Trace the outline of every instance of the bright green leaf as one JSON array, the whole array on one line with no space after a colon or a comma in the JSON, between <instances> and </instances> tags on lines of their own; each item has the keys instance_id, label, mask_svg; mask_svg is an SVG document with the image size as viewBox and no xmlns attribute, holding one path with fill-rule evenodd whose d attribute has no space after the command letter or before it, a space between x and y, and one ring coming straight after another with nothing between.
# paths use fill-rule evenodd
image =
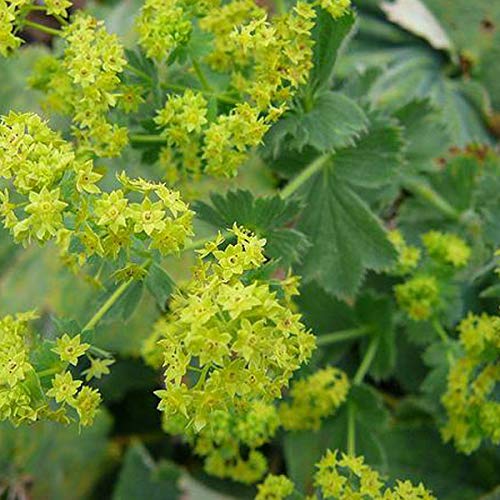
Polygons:
<instances>
[{"instance_id":1,"label":"bright green leaf","mask_svg":"<svg viewBox=\"0 0 500 500\"><path fill-rule=\"evenodd\" d=\"M358 290L366 269L381 271L389 267L395 258L395 251L378 219L345 181L337 176L335 170L335 157L317 174L306 185L304 196L306 207L297 227L308 236L312 244L304 259L300 270L305 282L316 281L330 294L342 297L353 297Z\"/></svg>"}]
</instances>

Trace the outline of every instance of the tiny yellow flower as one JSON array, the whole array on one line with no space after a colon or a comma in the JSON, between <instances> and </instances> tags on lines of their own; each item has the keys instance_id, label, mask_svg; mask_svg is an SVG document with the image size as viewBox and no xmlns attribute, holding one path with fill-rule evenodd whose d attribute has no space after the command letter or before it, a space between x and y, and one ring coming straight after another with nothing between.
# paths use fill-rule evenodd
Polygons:
<instances>
[{"instance_id":1,"label":"tiny yellow flower","mask_svg":"<svg viewBox=\"0 0 500 500\"><path fill-rule=\"evenodd\" d=\"M71 337L67 334L65 334L56 340L56 347L51 350L59 355L60 359L76 366L78 362L78 358L85 354L85 352L89 349L90 345L85 343L81 343L81 338L79 334L74 337Z\"/></svg>"},{"instance_id":2,"label":"tiny yellow flower","mask_svg":"<svg viewBox=\"0 0 500 500\"><path fill-rule=\"evenodd\" d=\"M55 398L56 402L60 403L63 402L70 402L74 400L74 396L79 388L83 383L79 380L74 380L70 372L65 372L62 374L56 374L52 382L52 389L47 391L47 395Z\"/></svg>"}]
</instances>

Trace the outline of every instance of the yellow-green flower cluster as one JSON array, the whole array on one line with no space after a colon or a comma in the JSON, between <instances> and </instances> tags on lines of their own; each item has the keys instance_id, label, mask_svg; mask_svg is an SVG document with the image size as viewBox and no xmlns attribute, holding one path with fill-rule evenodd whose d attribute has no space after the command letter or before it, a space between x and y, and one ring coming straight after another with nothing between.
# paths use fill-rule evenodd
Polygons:
<instances>
[{"instance_id":1,"label":"yellow-green flower cluster","mask_svg":"<svg viewBox=\"0 0 500 500\"><path fill-rule=\"evenodd\" d=\"M0 54L5 57L11 50L15 49L21 45L22 41L20 38L15 35L15 31L16 27L15 23L18 6L18 2L12 3L5 0L0 0ZM29 2L21 2L21 5Z\"/></svg>"},{"instance_id":2,"label":"yellow-green flower cluster","mask_svg":"<svg viewBox=\"0 0 500 500\"><path fill-rule=\"evenodd\" d=\"M467 453L471 453L479 447L483 439L489 439L496 444L500 444L500 403L495 400L494 393L498 388L500 380L500 317L495 317L484 314L480 316L469 314L467 318L462 321L458 327L460 343L465 354L451 366L448 377L448 388L442 399L448 415L448 420L442 431L445 441L453 440L458 450Z\"/></svg>"},{"instance_id":3,"label":"yellow-green flower cluster","mask_svg":"<svg viewBox=\"0 0 500 500\"><path fill-rule=\"evenodd\" d=\"M16 424L20 423L26 420L36 420L39 409L33 402L33 398L28 388L24 388L30 375L34 374L34 369L30 362L30 351L28 341L28 321L34 318L32 313L20 314L15 317L7 316L0 320L0 420L9 420Z\"/></svg>"},{"instance_id":4,"label":"yellow-green flower cluster","mask_svg":"<svg viewBox=\"0 0 500 500\"><path fill-rule=\"evenodd\" d=\"M349 11L351 4L351 0L320 0L319 2L320 6L329 12L333 18L337 19L345 15Z\"/></svg>"},{"instance_id":5,"label":"yellow-green flower cluster","mask_svg":"<svg viewBox=\"0 0 500 500\"><path fill-rule=\"evenodd\" d=\"M217 175L234 175L237 169L245 160L247 150L259 144L272 123L286 110L287 103L293 96L298 86L306 82L312 65L312 44L311 31L314 25L315 10L306 2L298 2L297 7L285 15L269 18L266 12L251 0L237 0L223 5L217 9L213 9L200 22L201 28L214 36L214 49L207 58L208 63L214 71L231 73L231 92L238 92L247 103L235 106L228 115L221 115L208 126L203 145L203 157L206 163L207 172Z\"/></svg>"},{"instance_id":6,"label":"yellow-green flower cluster","mask_svg":"<svg viewBox=\"0 0 500 500\"><path fill-rule=\"evenodd\" d=\"M404 283L396 285L394 289L398 304L408 315L412 319L416 321L424 321L436 315L446 302L446 295L453 287L453 280L457 271L468 263L471 255L471 249L463 240L454 234L431 231L423 235L422 239L425 249L425 259L421 259L421 252L419 248L408 245L399 231L390 231L389 238L398 252L398 262L393 270L393 274L401 276L412 275Z\"/></svg>"},{"instance_id":7,"label":"yellow-green flower cluster","mask_svg":"<svg viewBox=\"0 0 500 500\"><path fill-rule=\"evenodd\" d=\"M169 56L172 50L188 41L192 28L190 16L191 12L186 9L188 1L180 0L146 0L142 8L136 23L136 27L139 37L139 43L144 49L148 57L160 60Z\"/></svg>"},{"instance_id":8,"label":"yellow-green flower cluster","mask_svg":"<svg viewBox=\"0 0 500 500\"><path fill-rule=\"evenodd\" d=\"M207 123L208 104L205 98L201 93L188 89L182 95L170 95L162 109L158 111L155 121L162 130L162 135L166 138L168 146L162 152L163 158L168 154L166 162L169 166L173 163L180 163L185 171L192 175L200 173L202 165L201 161L200 144L204 127Z\"/></svg>"},{"instance_id":9,"label":"yellow-green flower cluster","mask_svg":"<svg viewBox=\"0 0 500 500\"><path fill-rule=\"evenodd\" d=\"M212 49L203 61L214 72L229 76L224 90L213 88L203 73L202 65L195 61L193 66L206 94L222 104L217 108L223 112L210 120L207 116L207 102L201 94L188 91L184 95L169 97L164 109L159 112L157 121L169 143L161 155L163 164L174 163L177 169L196 173L202 170L217 176L233 176L248 157L249 149L259 145L272 124L284 113L299 86L306 83L312 66L313 42L311 34L317 13L313 6L320 3L297 2L296 6L285 14L272 17L252 0L234 0L227 2L211 2L197 11L199 28L212 37ZM180 38L184 40L191 28L188 18L194 15L191 1L166 2L185 21L177 26L173 18L160 26L167 31L183 27ZM144 32L153 38L147 46L154 54L161 54L178 44L173 38L157 36L142 19L141 26ZM332 14L339 15L341 2L323 2ZM158 12L168 8L164 2L156 4L155 19L160 17Z\"/></svg>"},{"instance_id":10,"label":"yellow-green flower cluster","mask_svg":"<svg viewBox=\"0 0 500 500\"><path fill-rule=\"evenodd\" d=\"M13 316L6 316L0 319L0 421L8 420L15 425L43 419L52 420L67 424L77 416L80 425L85 426L92 424L101 401L101 396L97 390L85 385L79 380L74 378L68 369L69 365L76 366L80 357L87 353L91 345L81 342L80 334L72 337L66 334L57 339L52 350L58 357L52 368L38 372L33 360L38 350L43 349L43 345L31 332L28 323L37 316L33 313L26 313ZM47 381L47 375L54 376ZM107 360L108 366L112 360Z\"/></svg>"},{"instance_id":11,"label":"yellow-green flower cluster","mask_svg":"<svg viewBox=\"0 0 500 500\"><path fill-rule=\"evenodd\" d=\"M281 104L291 96L291 90L306 82L312 63L312 45L311 32L316 14L311 4L299 1L294 9L286 14L269 18L267 12L251 0L237 0L223 5L218 9L214 9L200 21L200 26L215 37L213 51L208 57L208 62L215 71L231 72L235 88L241 92L248 93L259 110L264 112L273 103Z\"/></svg>"},{"instance_id":12,"label":"yellow-green flower cluster","mask_svg":"<svg viewBox=\"0 0 500 500\"><path fill-rule=\"evenodd\" d=\"M386 487L379 473L363 462L364 458L333 452L328 449L326 453L316 465L317 470L314 476L314 484L318 489L316 493L307 498L312 499L353 499L376 500L435 500L435 498L421 483L416 486L409 481L397 481L393 488ZM257 500L266 500L285 499L294 492L294 484L283 476L274 476L270 475L258 488Z\"/></svg>"},{"instance_id":13,"label":"yellow-green flower cluster","mask_svg":"<svg viewBox=\"0 0 500 500\"><path fill-rule=\"evenodd\" d=\"M429 319L437 310L440 304L440 290L438 280L433 275L416 275L408 280L404 283L397 285L394 288L398 304L408 315L412 319L416 321L423 321Z\"/></svg>"},{"instance_id":14,"label":"yellow-green flower cluster","mask_svg":"<svg viewBox=\"0 0 500 500\"><path fill-rule=\"evenodd\" d=\"M64 18L68 16L68 9L72 6L72 2L69 0L45 0L44 3L46 10L47 15L51 15L60 16Z\"/></svg>"},{"instance_id":15,"label":"yellow-green flower cluster","mask_svg":"<svg viewBox=\"0 0 500 500\"><path fill-rule=\"evenodd\" d=\"M290 496L294 491L295 487L293 482L284 475L273 475L269 474L266 478L263 483L258 485L258 492L254 500L283 500Z\"/></svg>"},{"instance_id":16,"label":"yellow-green flower cluster","mask_svg":"<svg viewBox=\"0 0 500 500\"><path fill-rule=\"evenodd\" d=\"M81 148L105 157L118 156L128 141L127 129L112 123L107 119L111 109L117 106L122 96L119 76L126 64L123 48L116 35L107 33L103 23L86 14L79 13L63 31L62 37L67 41L62 59L50 56L39 61L31 81L32 85L46 93L44 107L51 112L55 111L72 117L74 126L73 130Z\"/></svg>"},{"instance_id":17,"label":"yellow-green flower cluster","mask_svg":"<svg viewBox=\"0 0 500 500\"><path fill-rule=\"evenodd\" d=\"M430 257L438 262L446 265L450 265L456 268L463 267L468 263L471 253L470 247L460 238L453 234L436 231L430 231L422 237L423 242Z\"/></svg>"},{"instance_id":18,"label":"yellow-green flower cluster","mask_svg":"<svg viewBox=\"0 0 500 500\"><path fill-rule=\"evenodd\" d=\"M281 424L286 430L318 430L321 424L321 419L332 415L345 400L349 389L349 383L346 373L334 367L328 367L314 373L308 377L293 383L289 394L292 401L280 404L279 413Z\"/></svg>"},{"instance_id":19,"label":"yellow-green flower cluster","mask_svg":"<svg viewBox=\"0 0 500 500\"><path fill-rule=\"evenodd\" d=\"M402 234L399 230L393 230L388 233L388 238L395 248L398 254L398 260L393 272L397 275L405 275L410 273L417 268L421 257L421 252L419 248L407 244Z\"/></svg>"},{"instance_id":20,"label":"yellow-green flower cluster","mask_svg":"<svg viewBox=\"0 0 500 500\"><path fill-rule=\"evenodd\" d=\"M431 500L435 498L422 484L415 486L409 481L398 481L394 488L386 488L378 472L374 470L364 462L363 457L356 457L343 454L339 457L339 453L328 450L325 455L316 465L315 484L320 490L323 498L360 498L378 500Z\"/></svg>"},{"instance_id":21,"label":"yellow-green flower cluster","mask_svg":"<svg viewBox=\"0 0 500 500\"><path fill-rule=\"evenodd\" d=\"M7 56L12 50L17 48L22 44L22 40L16 35L16 21L23 8L30 3L29 0L16 0L14 1L0 0L0 55Z\"/></svg>"},{"instance_id":22,"label":"yellow-green flower cluster","mask_svg":"<svg viewBox=\"0 0 500 500\"><path fill-rule=\"evenodd\" d=\"M221 235L200 250L200 258L192 280L181 290L177 292L170 305L170 312L155 329L154 335L157 339L164 367L165 389L156 393L161 399L159 406L172 433L192 434L201 431L215 414L222 411L239 415L246 413L254 400L268 402L281 397L281 392L295 371L309 359L315 346L314 336L305 330L299 315L290 310L290 293L294 293L292 288L284 287L281 292L284 298L264 280L247 280L248 271L257 270L264 262L263 248L265 241L235 226L232 233L236 241L221 248L225 241Z\"/></svg>"},{"instance_id":23,"label":"yellow-green flower cluster","mask_svg":"<svg viewBox=\"0 0 500 500\"><path fill-rule=\"evenodd\" d=\"M122 188L104 194L97 184L103 176L94 170L93 162L80 156L58 133L54 132L37 115L11 113L0 120L0 177L9 181L9 186L0 192L0 216L5 227L10 230L17 242L28 244L34 240L42 243L54 239L64 255L75 264L81 265L92 256L116 258L122 252L127 257L135 244L149 244L148 248L165 254L178 251L192 233L191 225L193 213L181 199L179 193L168 189L164 184L130 179L124 174L117 176ZM136 202L132 202L126 197L128 193L134 194Z\"/></svg>"},{"instance_id":24,"label":"yellow-green flower cluster","mask_svg":"<svg viewBox=\"0 0 500 500\"><path fill-rule=\"evenodd\" d=\"M205 469L207 473L222 478L230 478L236 481L247 483L253 483L261 479L267 469L267 460L258 448L273 438L279 425L279 420L276 409L273 405L259 400L254 400L245 412L238 413L223 411L215 411L205 427L191 439L194 445L194 451L199 455L205 457Z\"/></svg>"}]
</instances>

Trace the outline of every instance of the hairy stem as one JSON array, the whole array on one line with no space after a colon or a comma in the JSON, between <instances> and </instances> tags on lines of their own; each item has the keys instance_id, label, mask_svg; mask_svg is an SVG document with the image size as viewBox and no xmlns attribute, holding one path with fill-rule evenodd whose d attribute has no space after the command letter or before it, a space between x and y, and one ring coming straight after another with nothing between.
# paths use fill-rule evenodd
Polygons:
<instances>
[{"instance_id":1,"label":"hairy stem","mask_svg":"<svg viewBox=\"0 0 500 500\"><path fill-rule=\"evenodd\" d=\"M55 14L54 13L54 18L63 26L68 26L69 24L69 23L66 19L59 15Z\"/></svg>"},{"instance_id":2,"label":"hairy stem","mask_svg":"<svg viewBox=\"0 0 500 500\"><path fill-rule=\"evenodd\" d=\"M358 386L362 382L372 363L378 348L379 342L378 337L373 337L362 361L353 379L353 384ZM356 451L355 441L356 437L355 435L356 431L355 424L356 410L351 400L350 402L349 400L347 408L347 454L353 456L355 455Z\"/></svg>"},{"instance_id":3,"label":"hairy stem","mask_svg":"<svg viewBox=\"0 0 500 500\"><path fill-rule=\"evenodd\" d=\"M440 320L434 319L432 322L433 326L435 330L438 334L441 339L445 344L449 344L450 340L449 336L448 335L439 321Z\"/></svg>"},{"instance_id":4,"label":"hairy stem","mask_svg":"<svg viewBox=\"0 0 500 500\"><path fill-rule=\"evenodd\" d=\"M212 91L212 89L201 67L198 62L195 58L191 58L192 65L195 72L203 88L207 91Z\"/></svg>"},{"instance_id":5,"label":"hairy stem","mask_svg":"<svg viewBox=\"0 0 500 500\"><path fill-rule=\"evenodd\" d=\"M167 140L163 136L159 135L151 134L133 134L128 137L131 144L166 144Z\"/></svg>"},{"instance_id":6,"label":"hairy stem","mask_svg":"<svg viewBox=\"0 0 500 500\"><path fill-rule=\"evenodd\" d=\"M211 90L201 89L194 89L198 92L208 97L215 97L218 101L224 102L228 104L236 104L241 102L223 93L219 93ZM182 92L188 89L194 90L192 89L194 88L186 86L177 84L167 83L162 83L161 86L163 89L176 91L178 92Z\"/></svg>"},{"instance_id":7,"label":"hairy stem","mask_svg":"<svg viewBox=\"0 0 500 500\"><path fill-rule=\"evenodd\" d=\"M49 27L29 20L25 20L21 23L26 27L30 27L50 35L57 36L62 36L63 32L60 30L52 28Z\"/></svg>"},{"instance_id":8,"label":"hairy stem","mask_svg":"<svg viewBox=\"0 0 500 500\"><path fill-rule=\"evenodd\" d=\"M353 384L358 385L362 382L372 363L377 351L379 343L378 337L374 337L370 343L363 359L353 379Z\"/></svg>"},{"instance_id":9,"label":"hairy stem","mask_svg":"<svg viewBox=\"0 0 500 500\"><path fill-rule=\"evenodd\" d=\"M345 341L352 340L363 337L369 333L369 330L366 326L357 328L342 330L335 332L329 333L318 337L316 343L318 347L332 344Z\"/></svg>"},{"instance_id":10,"label":"hairy stem","mask_svg":"<svg viewBox=\"0 0 500 500\"><path fill-rule=\"evenodd\" d=\"M442 341L447 347L446 356L447 354L447 360L450 366L454 363L454 358L453 354L450 350L450 346L451 340L439 320L435 318L432 322L432 325Z\"/></svg>"},{"instance_id":11,"label":"hairy stem","mask_svg":"<svg viewBox=\"0 0 500 500\"><path fill-rule=\"evenodd\" d=\"M216 236L214 235L208 237L195 240L194 240L183 248L180 252L186 252L200 249L204 247L206 243L208 243L214 240ZM221 232L224 237L229 240L233 238L233 234L223 231L225 232Z\"/></svg>"},{"instance_id":12,"label":"hairy stem","mask_svg":"<svg viewBox=\"0 0 500 500\"><path fill-rule=\"evenodd\" d=\"M293 194L306 182L316 173L320 171L324 166L331 158L331 154L326 154L317 158L304 169L290 182L285 187L281 192L281 196L284 200L289 197Z\"/></svg>"},{"instance_id":13,"label":"hairy stem","mask_svg":"<svg viewBox=\"0 0 500 500\"><path fill-rule=\"evenodd\" d=\"M95 346L90 346L89 351L89 352L102 357L111 358L113 357L113 354L108 351L102 349Z\"/></svg>"},{"instance_id":14,"label":"hairy stem","mask_svg":"<svg viewBox=\"0 0 500 500\"><path fill-rule=\"evenodd\" d=\"M154 83L152 77L143 71L133 66L129 63L126 68L137 76L138 76L144 79L152 84Z\"/></svg>"},{"instance_id":15,"label":"hairy stem","mask_svg":"<svg viewBox=\"0 0 500 500\"><path fill-rule=\"evenodd\" d=\"M405 181L404 187L416 195L429 203L442 213L442 214L451 219L456 220L460 219L460 213L452 206L438 193L427 184L418 180L414 179Z\"/></svg>"},{"instance_id":16,"label":"hairy stem","mask_svg":"<svg viewBox=\"0 0 500 500\"><path fill-rule=\"evenodd\" d=\"M36 373L36 375L39 377L37 378L42 378L57 374L58 372L59 374L61 370L60 367L55 367L57 368L50 368Z\"/></svg>"},{"instance_id":17,"label":"hairy stem","mask_svg":"<svg viewBox=\"0 0 500 500\"><path fill-rule=\"evenodd\" d=\"M204 366L202 370L199 378L196 384L193 388L193 390L199 389L204 383L208 374L209 368L210 368L210 364L208 364Z\"/></svg>"},{"instance_id":18,"label":"hairy stem","mask_svg":"<svg viewBox=\"0 0 500 500\"><path fill-rule=\"evenodd\" d=\"M83 332L93 329L126 291L134 281L134 278L130 278L130 279L120 285L106 301L92 317L88 322L83 328ZM143 263L141 267L145 268L151 263L150 258Z\"/></svg>"},{"instance_id":19,"label":"hairy stem","mask_svg":"<svg viewBox=\"0 0 500 500\"><path fill-rule=\"evenodd\" d=\"M356 410L352 402L349 402L347 409L347 454L353 457L356 453L356 447L355 440L356 442L355 430L356 432L355 425L355 414Z\"/></svg>"}]
</instances>

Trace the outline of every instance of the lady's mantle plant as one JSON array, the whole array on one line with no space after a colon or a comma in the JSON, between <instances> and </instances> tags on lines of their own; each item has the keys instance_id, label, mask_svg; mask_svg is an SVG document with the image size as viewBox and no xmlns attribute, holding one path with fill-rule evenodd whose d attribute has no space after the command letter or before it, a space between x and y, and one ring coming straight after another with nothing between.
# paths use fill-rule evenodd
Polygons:
<instances>
[{"instance_id":1,"label":"lady's mantle plant","mask_svg":"<svg viewBox=\"0 0 500 500\"><path fill-rule=\"evenodd\" d=\"M126 481L140 481L141 495L180 499L172 467L152 459L166 454L195 475L201 458L205 472L233 494L260 499L303 498L434 499L431 489L448 499L446 481L455 469L472 471L500 442L498 277L500 162L495 145L495 118L479 76L465 64L467 54L450 44L436 47L435 32L415 34L398 1L381 7L368 1L328 0L257 2L250 0L146 0L136 12L133 42L110 31L107 23L94 17L99 8L78 9L69 1L0 0L0 55L15 59L33 50L22 46L30 32L50 36L53 47L37 57L27 83L40 95L41 113L11 108L0 117L0 239L16 252L53 252L75 282L85 280L92 297L83 314L62 318L42 302L36 312L9 311L0 318L0 419L14 442L30 425L62 433L73 427L97 429L107 413L114 413L113 460L123 462L114 498L127 498L133 489ZM415 94L391 80L400 64L393 45L414 47L403 56L448 63L440 92L448 97L442 107L434 88ZM6 457L13 468L5 475L0 449L0 496L7 490L14 499L22 483L17 457ZM495 486L485 471L453 488L470 498ZM426 473L427 459L406 441L411 433L429 455L442 456L448 470ZM376 57L363 43L371 38L384 40ZM120 404L140 409L125 422ZM404 480L396 479L402 469L423 471ZM486 124L470 104L471 98L490 119ZM479 23L487 31L494 8ZM0 288L2 292L3 249L0 244ZM339 57L353 36L351 51ZM456 452L438 442L453 442ZM105 341L115 334L113 349Z\"/></svg>"}]
</instances>

